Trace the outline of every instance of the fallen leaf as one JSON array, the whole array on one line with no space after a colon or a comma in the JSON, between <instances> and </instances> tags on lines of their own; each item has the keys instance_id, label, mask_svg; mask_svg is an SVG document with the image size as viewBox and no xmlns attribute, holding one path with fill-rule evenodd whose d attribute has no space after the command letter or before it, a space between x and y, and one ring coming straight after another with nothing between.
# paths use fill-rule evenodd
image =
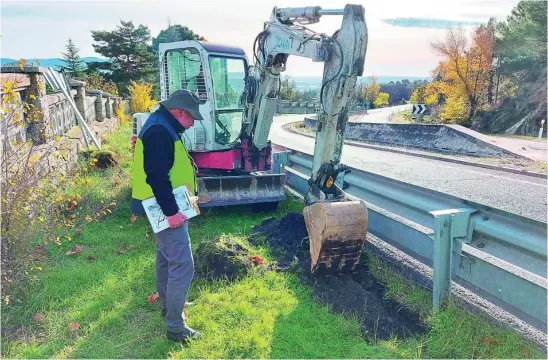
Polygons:
<instances>
[{"instance_id":1,"label":"fallen leaf","mask_svg":"<svg viewBox=\"0 0 548 360\"><path fill-rule=\"evenodd\" d=\"M43 320L44 316L45 315L41 312L39 312L35 314L34 315L32 318L33 321L39 321Z\"/></svg>"},{"instance_id":2,"label":"fallen leaf","mask_svg":"<svg viewBox=\"0 0 548 360\"><path fill-rule=\"evenodd\" d=\"M80 324L76 322L73 322L68 326L71 331L75 331L80 329Z\"/></svg>"},{"instance_id":3,"label":"fallen leaf","mask_svg":"<svg viewBox=\"0 0 548 360\"><path fill-rule=\"evenodd\" d=\"M148 300L146 300L150 303L156 302L158 300L159 296L158 292L157 294L156 292L155 294L148 296Z\"/></svg>"},{"instance_id":4,"label":"fallen leaf","mask_svg":"<svg viewBox=\"0 0 548 360\"><path fill-rule=\"evenodd\" d=\"M264 259L258 255L254 256L250 256L249 258L249 261L253 264L262 264L264 263Z\"/></svg>"},{"instance_id":5,"label":"fallen leaf","mask_svg":"<svg viewBox=\"0 0 548 360\"><path fill-rule=\"evenodd\" d=\"M137 220L137 216L136 215L132 215L130 218L130 222L132 223L136 221Z\"/></svg>"},{"instance_id":6,"label":"fallen leaf","mask_svg":"<svg viewBox=\"0 0 548 360\"><path fill-rule=\"evenodd\" d=\"M148 238L151 236L147 233L149 232L145 233L145 236Z\"/></svg>"},{"instance_id":7,"label":"fallen leaf","mask_svg":"<svg viewBox=\"0 0 548 360\"><path fill-rule=\"evenodd\" d=\"M113 180L114 184L120 184L120 182L121 182L119 177L115 176L114 175Z\"/></svg>"},{"instance_id":8,"label":"fallen leaf","mask_svg":"<svg viewBox=\"0 0 548 360\"><path fill-rule=\"evenodd\" d=\"M97 258L96 256L90 255L89 255L87 259L91 262L96 260Z\"/></svg>"},{"instance_id":9,"label":"fallen leaf","mask_svg":"<svg viewBox=\"0 0 548 360\"><path fill-rule=\"evenodd\" d=\"M82 249L79 245L75 246L70 250L65 254L71 256L82 252Z\"/></svg>"}]
</instances>

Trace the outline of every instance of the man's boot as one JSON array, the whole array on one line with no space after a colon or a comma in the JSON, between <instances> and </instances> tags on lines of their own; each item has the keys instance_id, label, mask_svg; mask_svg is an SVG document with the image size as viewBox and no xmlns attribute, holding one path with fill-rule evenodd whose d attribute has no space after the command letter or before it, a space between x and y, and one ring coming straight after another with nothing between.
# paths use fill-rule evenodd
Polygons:
<instances>
[{"instance_id":1,"label":"man's boot","mask_svg":"<svg viewBox=\"0 0 548 360\"><path fill-rule=\"evenodd\" d=\"M189 340L197 340L201 338L201 334L197 331L185 325L185 329L181 331L176 333L168 331L166 332L167 338L173 341L185 342Z\"/></svg>"}]
</instances>

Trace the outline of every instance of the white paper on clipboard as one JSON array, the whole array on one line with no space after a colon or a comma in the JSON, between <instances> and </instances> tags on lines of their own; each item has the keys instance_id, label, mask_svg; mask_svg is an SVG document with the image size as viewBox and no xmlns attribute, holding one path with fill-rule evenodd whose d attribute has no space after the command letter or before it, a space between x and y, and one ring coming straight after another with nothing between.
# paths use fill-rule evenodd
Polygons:
<instances>
[{"instance_id":1,"label":"white paper on clipboard","mask_svg":"<svg viewBox=\"0 0 548 360\"><path fill-rule=\"evenodd\" d=\"M166 217L161 208L157 202L155 196L141 201L154 233L157 233L170 227ZM183 185L174 189L173 193L180 212L189 219L196 216L200 213L199 209L196 203L190 200L194 197L193 196L185 185Z\"/></svg>"}]
</instances>

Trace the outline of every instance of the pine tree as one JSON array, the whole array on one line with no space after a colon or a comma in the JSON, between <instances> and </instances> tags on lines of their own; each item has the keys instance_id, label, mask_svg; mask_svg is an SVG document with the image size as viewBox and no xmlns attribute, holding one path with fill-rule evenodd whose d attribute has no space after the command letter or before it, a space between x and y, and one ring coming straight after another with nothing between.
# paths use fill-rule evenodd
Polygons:
<instances>
[{"instance_id":1,"label":"pine tree","mask_svg":"<svg viewBox=\"0 0 548 360\"><path fill-rule=\"evenodd\" d=\"M96 71L103 72L108 78L116 83L121 94L127 94L127 87L133 79L134 81L141 80L153 83L157 70L154 65L154 55L148 44L151 38L149 28L143 25L135 26L132 21L126 21L120 20L121 24L113 31L92 31L92 37L95 42L92 46L97 53L109 59L109 62L92 62L88 64L88 68L92 71Z\"/></svg>"},{"instance_id":2,"label":"pine tree","mask_svg":"<svg viewBox=\"0 0 548 360\"><path fill-rule=\"evenodd\" d=\"M84 68L84 60L81 60L79 54L78 55L79 50L73 43L71 38L69 38L68 43L66 47L67 51L66 53L62 53L63 57L62 61L66 64L60 68L67 72L71 75L71 76L75 78L80 76L83 72Z\"/></svg>"}]
</instances>

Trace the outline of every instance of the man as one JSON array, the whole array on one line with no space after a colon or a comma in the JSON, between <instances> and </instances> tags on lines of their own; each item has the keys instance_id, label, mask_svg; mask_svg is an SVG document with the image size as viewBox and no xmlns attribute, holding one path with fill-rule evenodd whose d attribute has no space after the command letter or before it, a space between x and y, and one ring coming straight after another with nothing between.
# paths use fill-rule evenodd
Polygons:
<instances>
[{"instance_id":1,"label":"man","mask_svg":"<svg viewBox=\"0 0 548 360\"><path fill-rule=\"evenodd\" d=\"M132 185L132 213L145 214L141 201L154 196L166 217L170 227L156 234L156 283L169 340L184 341L190 338L195 339L200 337L199 332L188 327L182 315L188 291L194 275L194 265L191 250L187 219L179 210L173 194L173 189L182 185L187 185L192 193L196 194L197 188L195 166L186 149L180 134L194 125L194 120L203 120L199 110L199 100L194 94L186 90L177 90L167 100L160 102L160 108L150 115L141 130L135 145Z\"/></svg>"}]
</instances>

